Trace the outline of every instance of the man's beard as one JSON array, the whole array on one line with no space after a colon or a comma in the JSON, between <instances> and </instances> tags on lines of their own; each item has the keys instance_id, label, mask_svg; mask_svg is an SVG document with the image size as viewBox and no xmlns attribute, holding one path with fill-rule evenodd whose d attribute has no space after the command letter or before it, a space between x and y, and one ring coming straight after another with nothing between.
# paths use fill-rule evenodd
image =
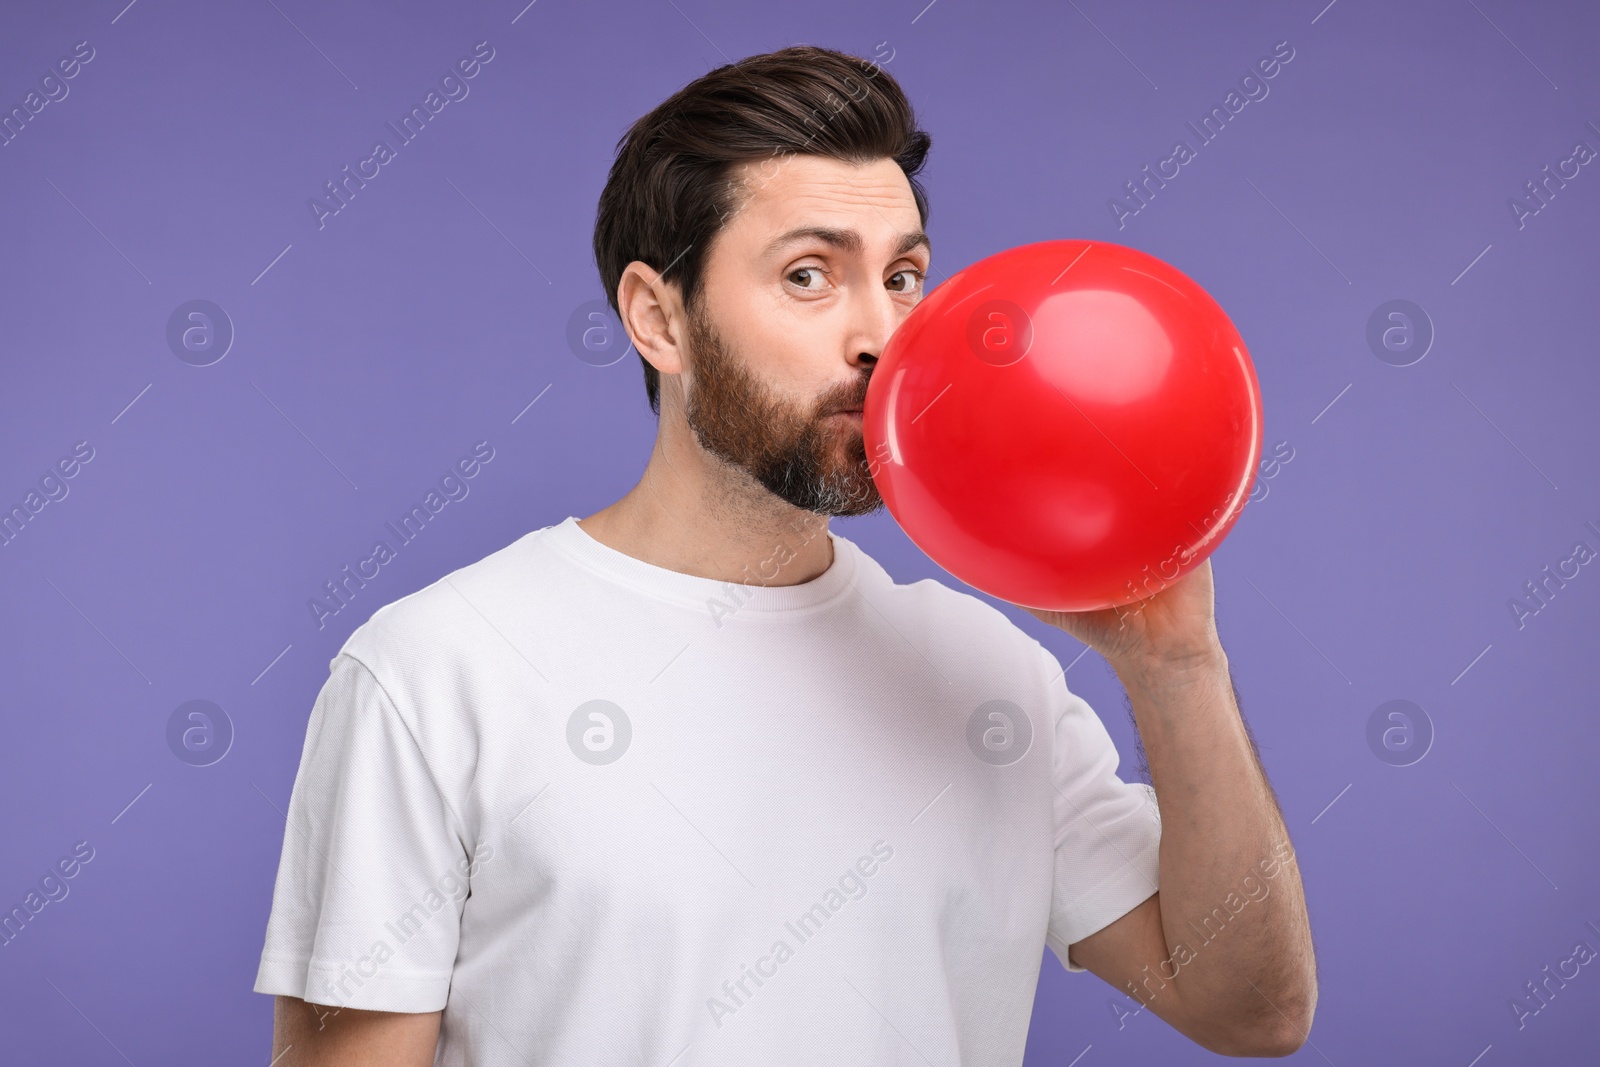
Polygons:
<instances>
[{"instance_id":1,"label":"man's beard","mask_svg":"<svg viewBox=\"0 0 1600 1067\"><path fill-rule=\"evenodd\" d=\"M693 378L687 401L686 419L703 449L752 475L765 488L794 507L821 515L852 516L874 513L885 505L870 475L861 428L850 420L831 418L827 413L862 403L864 387L829 391L815 406L797 405L777 395L728 349L702 308L689 314L688 336Z\"/></svg>"}]
</instances>

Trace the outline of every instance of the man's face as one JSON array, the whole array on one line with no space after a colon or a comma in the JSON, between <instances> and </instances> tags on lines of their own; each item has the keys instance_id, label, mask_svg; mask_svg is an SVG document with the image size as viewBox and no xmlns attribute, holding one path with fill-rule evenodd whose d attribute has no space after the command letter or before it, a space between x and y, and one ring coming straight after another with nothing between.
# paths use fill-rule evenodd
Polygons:
<instances>
[{"instance_id":1,"label":"man's face","mask_svg":"<svg viewBox=\"0 0 1600 1067\"><path fill-rule=\"evenodd\" d=\"M689 316L686 419L704 450L749 473L768 490L795 507L823 515L863 515L879 510L884 504L869 474L860 414L872 368L891 334L921 298L930 256L909 182L890 158L859 167L815 156L790 156L745 165L744 178L754 192L718 235L708 258L700 307ZM799 228L831 231L788 236Z\"/></svg>"}]
</instances>

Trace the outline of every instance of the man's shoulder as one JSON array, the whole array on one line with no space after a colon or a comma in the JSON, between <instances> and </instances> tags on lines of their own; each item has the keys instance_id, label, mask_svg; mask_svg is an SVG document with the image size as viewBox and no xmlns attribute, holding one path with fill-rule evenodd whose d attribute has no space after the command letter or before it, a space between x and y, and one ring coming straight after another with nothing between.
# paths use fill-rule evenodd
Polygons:
<instances>
[{"instance_id":1,"label":"man's shoulder","mask_svg":"<svg viewBox=\"0 0 1600 1067\"><path fill-rule=\"evenodd\" d=\"M949 642L969 652L980 650L990 653L1004 649L1023 657L1036 655L1041 643L1019 627L1007 613L985 598L932 577L901 583L858 545L863 567L872 576L880 597L899 621L929 633L942 643Z\"/></svg>"},{"instance_id":2,"label":"man's shoulder","mask_svg":"<svg viewBox=\"0 0 1600 1067\"><path fill-rule=\"evenodd\" d=\"M515 606L527 607L529 594L536 588L545 557L539 550L537 529L474 561L455 568L427 584L380 607L352 631L339 650L339 654L352 656L375 671L398 668L424 660L437 664L453 652L482 644L484 634L492 634L497 619L510 626L505 614Z\"/></svg>"}]
</instances>

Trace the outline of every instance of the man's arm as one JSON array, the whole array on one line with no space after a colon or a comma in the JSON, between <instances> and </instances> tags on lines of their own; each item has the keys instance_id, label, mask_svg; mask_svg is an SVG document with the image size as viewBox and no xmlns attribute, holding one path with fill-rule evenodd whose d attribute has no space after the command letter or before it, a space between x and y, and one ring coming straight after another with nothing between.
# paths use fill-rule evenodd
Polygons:
<instances>
[{"instance_id":1,"label":"man's arm","mask_svg":"<svg viewBox=\"0 0 1600 1067\"><path fill-rule=\"evenodd\" d=\"M431 1067L434 1061L442 1012L410 1013L358 1010L309 1003L298 998L280 995L275 998L272 1067Z\"/></svg>"},{"instance_id":2,"label":"man's arm","mask_svg":"<svg viewBox=\"0 0 1600 1067\"><path fill-rule=\"evenodd\" d=\"M1234 699L1226 658L1219 643L1211 654L1180 664L1126 661L1117 670L1129 694L1163 821L1159 850L1160 892L1114 923L1070 946L1072 960L1137 1000L1188 1037L1212 1051L1229 1055L1288 1055L1302 1046L1309 1032L1317 995L1315 963L1301 878L1278 806Z\"/></svg>"},{"instance_id":3,"label":"man's arm","mask_svg":"<svg viewBox=\"0 0 1600 1067\"><path fill-rule=\"evenodd\" d=\"M1069 947L1070 959L1134 998L1196 1042L1213 1051L1235 1055L1288 1055L1307 1041L1317 996L1315 961L1302 883L1280 810L1235 702L1228 664L1215 624L1212 562L1208 560L1135 605L1083 612L1024 609L1093 647L1113 666L1129 695L1160 811L1159 892L1120 919Z\"/></svg>"}]
</instances>

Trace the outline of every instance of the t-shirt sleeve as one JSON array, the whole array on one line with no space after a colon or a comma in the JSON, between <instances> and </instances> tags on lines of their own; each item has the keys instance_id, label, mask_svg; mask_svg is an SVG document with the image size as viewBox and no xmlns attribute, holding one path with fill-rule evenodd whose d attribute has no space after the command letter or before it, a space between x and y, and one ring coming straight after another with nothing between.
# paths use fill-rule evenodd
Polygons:
<instances>
[{"instance_id":1,"label":"t-shirt sleeve","mask_svg":"<svg viewBox=\"0 0 1600 1067\"><path fill-rule=\"evenodd\" d=\"M1119 757L1112 739L1088 702L1068 689L1058 659L1040 644L1048 684L1046 704L1054 718L1053 753L1055 841L1054 878L1047 943L1068 971L1085 971L1069 960L1069 946L1111 924L1157 892L1160 819L1154 789L1143 783L1122 781L1117 774Z\"/></svg>"},{"instance_id":2,"label":"t-shirt sleeve","mask_svg":"<svg viewBox=\"0 0 1600 1067\"><path fill-rule=\"evenodd\" d=\"M374 673L361 661L341 651L330 663L330 674L314 703L287 813L287 823L255 992L294 996L314 1003L372 1010L428 1013L445 1007L471 865L463 836L413 735Z\"/></svg>"}]
</instances>

